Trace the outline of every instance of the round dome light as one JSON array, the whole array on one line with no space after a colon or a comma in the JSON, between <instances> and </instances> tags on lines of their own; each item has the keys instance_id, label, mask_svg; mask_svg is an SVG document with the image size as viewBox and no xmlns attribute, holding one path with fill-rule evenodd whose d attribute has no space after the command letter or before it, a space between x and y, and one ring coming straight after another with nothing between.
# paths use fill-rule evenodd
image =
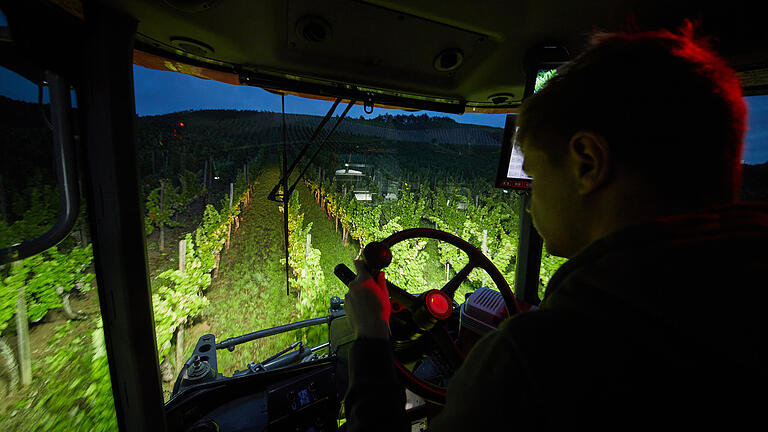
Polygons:
<instances>
[{"instance_id":1,"label":"round dome light","mask_svg":"<svg viewBox=\"0 0 768 432\"><path fill-rule=\"evenodd\" d=\"M299 19L296 24L296 33L299 38L310 43L320 43L331 39L332 35L332 29L329 23L319 16L309 15Z\"/></svg>"},{"instance_id":2,"label":"round dome light","mask_svg":"<svg viewBox=\"0 0 768 432\"><path fill-rule=\"evenodd\" d=\"M462 64L464 59L462 51L455 49L448 49L443 51L436 56L433 62L434 68L439 71L444 72L453 71L459 68Z\"/></svg>"}]
</instances>

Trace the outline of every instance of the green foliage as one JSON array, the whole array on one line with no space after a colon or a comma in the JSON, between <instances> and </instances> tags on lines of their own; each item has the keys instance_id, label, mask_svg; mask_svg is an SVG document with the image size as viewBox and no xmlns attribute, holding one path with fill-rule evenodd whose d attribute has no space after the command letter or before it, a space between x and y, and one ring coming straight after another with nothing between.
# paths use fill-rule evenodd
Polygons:
<instances>
[{"instance_id":1,"label":"green foliage","mask_svg":"<svg viewBox=\"0 0 768 432\"><path fill-rule=\"evenodd\" d=\"M391 265L385 270L386 278L400 287L412 293L419 293L435 287L430 285L425 276L425 268L432 257L425 249L428 240L422 239L414 239L399 243L392 248L393 259ZM399 216L385 224L381 239L393 233L406 228L399 224Z\"/></svg>"},{"instance_id":2,"label":"green foliage","mask_svg":"<svg viewBox=\"0 0 768 432\"><path fill-rule=\"evenodd\" d=\"M58 195L56 190L50 186L46 185L42 187L30 187L21 194L25 199L16 199L13 203L16 208L14 213L22 215L21 219L16 220L9 225L0 217L0 247L6 247L39 237L51 228L57 220L59 211L58 206Z\"/></svg>"},{"instance_id":3,"label":"green foliage","mask_svg":"<svg viewBox=\"0 0 768 432\"><path fill-rule=\"evenodd\" d=\"M91 337L92 361L90 371L90 377L93 381L86 390L84 395L86 399L90 399L90 407L89 414L93 416L95 425L106 431L114 430L116 427L116 422L114 402L112 392L111 381L104 337L103 326L102 320L97 319L97 329L92 332Z\"/></svg>"},{"instance_id":4,"label":"green foliage","mask_svg":"<svg viewBox=\"0 0 768 432\"><path fill-rule=\"evenodd\" d=\"M148 217L150 216L145 216L144 219L144 232L147 236L151 234L154 230L154 226L152 222L152 218Z\"/></svg>"},{"instance_id":5,"label":"green foliage","mask_svg":"<svg viewBox=\"0 0 768 432\"><path fill-rule=\"evenodd\" d=\"M160 179L160 186L150 190L145 202L145 209L147 213L144 220L145 235L150 235L155 228L159 228L163 226L173 226L177 225L173 220L174 216L185 209L192 201L202 195L204 190L198 179L198 174L184 170L179 175L180 190L168 179Z\"/></svg>"},{"instance_id":6,"label":"green foliage","mask_svg":"<svg viewBox=\"0 0 768 432\"><path fill-rule=\"evenodd\" d=\"M544 291L554 273L567 261L567 258L557 257L545 252L542 258L540 273L539 297L543 298Z\"/></svg>"},{"instance_id":7,"label":"green foliage","mask_svg":"<svg viewBox=\"0 0 768 432\"><path fill-rule=\"evenodd\" d=\"M204 193L205 189L199 179L200 177L197 173L187 170L183 170L179 175L179 180L181 187L181 191L179 195L179 202L185 205L189 203Z\"/></svg>"},{"instance_id":8,"label":"green foliage","mask_svg":"<svg viewBox=\"0 0 768 432\"><path fill-rule=\"evenodd\" d=\"M235 196L240 195L246 191L247 185L244 171L238 171L236 179L233 186Z\"/></svg>"},{"instance_id":9,"label":"green foliage","mask_svg":"<svg viewBox=\"0 0 768 432\"><path fill-rule=\"evenodd\" d=\"M186 323L189 317L193 317L200 313L209 303L207 299L199 289L195 292L196 283L191 276L182 273L178 270L168 270L159 276L176 282L173 287L161 285L153 296L153 301L155 316L158 351L160 363L166 357L171 347L170 343L174 333L178 328Z\"/></svg>"},{"instance_id":10,"label":"green foliage","mask_svg":"<svg viewBox=\"0 0 768 432\"><path fill-rule=\"evenodd\" d=\"M556 74L556 69L549 70L539 71L536 77L535 83L534 92L538 92L542 88L543 88L548 81Z\"/></svg>"},{"instance_id":11,"label":"green foliage","mask_svg":"<svg viewBox=\"0 0 768 432\"><path fill-rule=\"evenodd\" d=\"M0 291L4 293L2 296L4 303L2 306L2 315L0 315L0 329L4 330L15 315L16 311L16 302L18 297L19 289L25 286L26 281L31 269L21 262L11 266L9 275L3 279L0 287Z\"/></svg>"},{"instance_id":12,"label":"green foliage","mask_svg":"<svg viewBox=\"0 0 768 432\"><path fill-rule=\"evenodd\" d=\"M9 274L0 285L1 297L10 302L11 297L15 297L21 287L25 287L28 319L34 322L38 321L44 317L48 311L62 306L60 295L75 288L82 292L88 291L90 287L90 282L95 276L88 271L93 258L90 244L86 247L75 246L67 253L61 252L56 246L41 253L18 262L11 266ZM6 327L15 312L15 308L9 304L4 307L0 304L0 310L9 312L0 312L0 330Z\"/></svg>"},{"instance_id":13,"label":"green foliage","mask_svg":"<svg viewBox=\"0 0 768 432\"><path fill-rule=\"evenodd\" d=\"M70 322L58 328L55 336L49 341L49 345L56 348L54 354L48 357L41 376L45 377L45 390L28 402L25 408L34 414L35 424L32 430L56 432L73 431L117 431L117 425L101 320L97 319L92 322L94 327L90 334L90 343L77 338L66 341L67 336L73 331L74 322ZM60 379L63 377L74 377L74 379Z\"/></svg>"},{"instance_id":14,"label":"green foliage","mask_svg":"<svg viewBox=\"0 0 768 432\"><path fill-rule=\"evenodd\" d=\"M195 230L195 244L198 249L197 257L200 259L202 267L208 269L213 269L215 264L215 257L224 245L225 237L221 215L216 211L215 207L210 204L206 206L200 226Z\"/></svg>"},{"instance_id":15,"label":"green foliage","mask_svg":"<svg viewBox=\"0 0 768 432\"><path fill-rule=\"evenodd\" d=\"M11 277L0 281L0 337L15 314L15 307L18 294L13 288L17 283Z\"/></svg>"},{"instance_id":16,"label":"green foliage","mask_svg":"<svg viewBox=\"0 0 768 432\"><path fill-rule=\"evenodd\" d=\"M42 254L39 254L23 260L23 266L14 266L14 270L19 269L22 267L29 269L28 274L33 275L25 281L26 285L25 291L26 295L27 314L30 321L35 322L43 318L48 311L62 306L61 300L57 291L57 277L56 264L46 260Z\"/></svg>"},{"instance_id":17,"label":"green foliage","mask_svg":"<svg viewBox=\"0 0 768 432\"><path fill-rule=\"evenodd\" d=\"M349 230L351 237L359 242L361 250L369 241L380 240L399 230L416 227L432 227L454 234L482 250L485 243L485 253L508 282L514 279L518 230L516 213L519 202L515 196L491 188L489 183L481 178L434 188L421 182L416 193L406 182L398 191L398 200L369 203L360 202L341 193L334 184L323 184L311 179L305 182L312 192L324 200L330 215L338 216L342 226ZM396 246L393 250L393 261L386 271L389 279L400 287L412 292L418 292L437 287L446 280L429 273L435 261L455 274L469 262L467 256L457 248L441 241L435 247L428 247L428 242L407 241ZM495 286L489 276L482 270L470 272L465 289L473 289L483 286ZM545 254L542 264L542 281L546 282L563 261Z\"/></svg>"},{"instance_id":18,"label":"green foliage","mask_svg":"<svg viewBox=\"0 0 768 432\"><path fill-rule=\"evenodd\" d=\"M311 246L307 250L307 238L312 228L312 223L304 224L304 215L301 211L298 194L292 194L288 208L289 217L288 221L289 233L289 265L292 270L293 276L289 281L290 286L297 294L297 307L300 320L318 317L328 313L326 303L330 296L320 261L321 254L319 250ZM308 330L310 339L317 339L319 329L313 328ZM285 265L285 258L280 261Z\"/></svg>"},{"instance_id":19,"label":"green foliage","mask_svg":"<svg viewBox=\"0 0 768 432\"><path fill-rule=\"evenodd\" d=\"M160 285L153 295L153 299L159 360L162 361L168 353L171 347L171 340L176 329L186 323L190 317L197 316L209 303L203 292L210 286L213 264L207 256L201 257L201 253L208 255L208 251L202 249L195 244L191 234L186 235L185 270L170 269L161 273L158 278L171 283L172 285Z\"/></svg>"},{"instance_id":20,"label":"green foliage","mask_svg":"<svg viewBox=\"0 0 768 432\"><path fill-rule=\"evenodd\" d=\"M180 320L174 308L172 297L173 297L172 290L162 285L152 296L152 301L154 317L156 344L160 364L166 357L171 349L171 344L177 324ZM171 296L171 300L167 299Z\"/></svg>"},{"instance_id":21,"label":"green foliage","mask_svg":"<svg viewBox=\"0 0 768 432\"><path fill-rule=\"evenodd\" d=\"M172 198L177 197L174 186L167 187L161 180L161 186L151 190L147 198L145 205L148 220L150 225L158 228L163 225L167 225L172 222L171 218L173 211Z\"/></svg>"},{"instance_id":22,"label":"green foliage","mask_svg":"<svg viewBox=\"0 0 768 432\"><path fill-rule=\"evenodd\" d=\"M374 206L368 206L356 200L349 201L350 205L346 213L350 215L351 222L350 233L352 238L359 241L361 251L367 243L382 238L382 231L380 227L381 209Z\"/></svg>"},{"instance_id":23,"label":"green foliage","mask_svg":"<svg viewBox=\"0 0 768 432\"><path fill-rule=\"evenodd\" d=\"M226 211L219 212L210 204L205 207L201 222L193 234L186 234L185 270L169 269L160 273L157 278L164 282L158 286L153 294L153 305L159 361L163 361L169 353L176 330L187 323L192 318L200 314L210 303L204 294L211 284L211 274L216 264L216 257L223 247L227 233L227 228L239 211ZM233 210L245 199L246 186L243 193L233 204Z\"/></svg>"}]
</instances>

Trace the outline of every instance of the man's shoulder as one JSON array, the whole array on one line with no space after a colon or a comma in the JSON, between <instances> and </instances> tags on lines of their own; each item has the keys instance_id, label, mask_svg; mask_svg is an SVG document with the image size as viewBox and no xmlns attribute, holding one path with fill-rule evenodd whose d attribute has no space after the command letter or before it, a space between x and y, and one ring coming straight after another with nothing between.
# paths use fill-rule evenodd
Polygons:
<instances>
[{"instance_id":1,"label":"man's shoulder","mask_svg":"<svg viewBox=\"0 0 768 432\"><path fill-rule=\"evenodd\" d=\"M542 373L553 373L553 369L562 370L560 366L563 358L570 358L582 355L586 349L596 354L605 345L599 323L579 314L558 310L537 310L516 315L503 322L496 331L491 332L478 342L473 350L475 358L483 357L486 361L493 362L502 357L507 361L512 361L527 369L526 373L536 376Z\"/></svg>"},{"instance_id":2,"label":"man's shoulder","mask_svg":"<svg viewBox=\"0 0 768 432\"><path fill-rule=\"evenodd\" d=\"M592 318L588 317L583 314L567 310L540 309L515 315L504 321L495 332L498 339L509 343L513 342L517 344L546 340L550 341L558 339L571 338L574 333L582 333L586 327L594 327L599 324Z\"/></svg>"},{"instance_id":3,"label":"man's shoulder","mask_svg":"<svg viewBox=\"0 0 768 432\"><path fill-rule=\"evenodd\" d=\"M495 430L491 423L498 423L500 417L513 406L523 416L515 419L515 426L525 430L533 430L552 405L558 406L567 404L566 398L575 398L574 392L586 386L583 360L583 350L576 337L579 332L574 330L582 324L573 324L582 319L567 312L539 310L516 315L506 320L501 326L478 341L453 379L448 394L448 411L441 415L434 430L470 430L466 428L488 425L488 430ZM468 424L466 418L472 418Z\"/></svg>"}]
</instances>

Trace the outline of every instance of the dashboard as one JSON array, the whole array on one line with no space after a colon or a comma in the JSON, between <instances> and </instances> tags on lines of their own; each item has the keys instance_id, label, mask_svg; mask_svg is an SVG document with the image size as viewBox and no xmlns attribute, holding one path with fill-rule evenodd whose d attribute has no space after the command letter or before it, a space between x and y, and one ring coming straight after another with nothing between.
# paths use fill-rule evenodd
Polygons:
<instances>
[{"instance_id":1,"label":"dashboard","mask_svg":"<svg viewBox=\"0 0 768 432\"><path fill-rule=\"evenodd\" d=\"M335 359L331 358L287 367L270 372L220 379L197 385L182 392L165 404L169 431L202 432L212 431L229 432L285 431L316 432L336 431L341 395L336 383L337 367Z\"/></svg>"},{"instance_id":2,"label":"dashboard","mask_svg":"<svg viewBox=\"0 0 768 432\"><path fill-rule=\"evenodd\" d=\"M347 351L354 336L347 317L332 308L332 318L329 323L329 341L326 345L334 355L319 358L312 353L319 347L308 349L299 343L298 350L289 352L296 344L259 364L249 364L247 369L234 372L232 377L227 377L218 372L216 350L229 347L226 341L218 345L213 334L202 335L192 355L180 373L171 399L165 406L168 430L172 432L253 432L266 431L328 432L337 430L341 404L347 385ZM486 288L479 288L472 293L460 307L454 308L453 319L458 328L456 343L464 351L468 351L481 336L496 328L508 316L504 300L499 292ZM422 338L415 341L393 342L396 356L412 356L414 378L445 388L454 370L445 367L451 362L442 358L440 350L430 349L429 338ZM426 416L427 405L406 410L412 422ZM392 319L393 335L397 333L398 319ZM420 394L410 386L415 395Z\"/></svg>"}]
</instances>

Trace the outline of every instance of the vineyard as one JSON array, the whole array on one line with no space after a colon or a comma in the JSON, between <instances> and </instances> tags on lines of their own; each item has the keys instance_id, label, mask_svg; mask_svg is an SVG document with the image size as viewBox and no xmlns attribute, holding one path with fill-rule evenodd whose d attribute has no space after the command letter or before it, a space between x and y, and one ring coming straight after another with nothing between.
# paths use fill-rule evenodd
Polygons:
<instances>
[{"instance_id":1,"label":"vineyard","mask_svg":"<svg viewBox=\"0 0 768 432\"><path fill-rule=\"evenodd\" d=\"M158 354L166 400L178 372L201 334L214 333L218 340L293 321L327 315L330 296L343 295L346 289L333 275L333 267L340 263L351 264L366 244L408 227L431 227L450 232L476 245L494 262L508 280L513 280L517 243L519 196L492 188L502 132L495 128L457 124L451 120L424 116L384 116L369 120L345 120L301 180L292 175L290 182L299 181L288 205L290 286L286 287L282 205L267 199L268 193L281 177L282 119L275 112L195 111L139 119L138 147L145 208L144 220ZM4 268L0 296L0 367L6 400L0 408L0 425L13 430L27 430L34 423L37 430L115 430L115 421L87 227L87 210L83 205L79 227L60 245ZM390 280L413 293L439 287L466 264L467 258L454 247L427 240L413 240L394 247L394 260L386 272ZM44 232L56 217L57 195L43 180L18 186L22 192L0 223L3 244L11 244ZM299 340L315 345L328 336L326 328L314 327L242 345L233 352L220 353L219 370L228 375ZM289 114L286 118L290 161L311 135L319 117ZM457 300L480 286L494 286L487 276L477 269L457 293ZM544 254L541 276L542 289L562 260ZM38 179L51 176L40 168Z\"/></svg>"}]
</instances>

